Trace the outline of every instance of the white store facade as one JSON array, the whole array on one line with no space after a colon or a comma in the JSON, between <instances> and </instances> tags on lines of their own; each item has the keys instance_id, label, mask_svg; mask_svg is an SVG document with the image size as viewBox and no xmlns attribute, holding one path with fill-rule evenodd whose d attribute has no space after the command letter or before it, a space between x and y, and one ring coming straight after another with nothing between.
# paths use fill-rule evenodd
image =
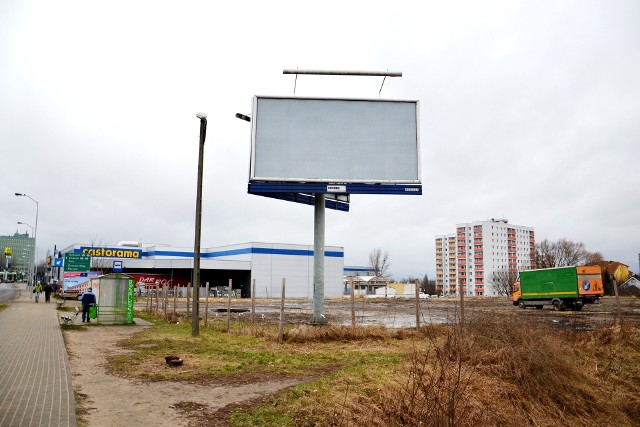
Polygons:
<instances>
[{"instance_id":1,"label":"white store facade","mask_svg":"<svg viewBox=\"0 0 640 427\"><path fill-rule=\"evenodd\" d=\"M230 279L234 290L242 298L251 298L251 285L255 279L256 298L280 298L282 281L286 279L285 297L313 299L313 245L305 245L251 242L247 243L201 249L201 287L209 283L210 288L228 287ZM89 244L74 244L61 251L62 259L66 253L87 254L92 256L91 263L92 270L99 270L104 273L112 272L114 264L121 267L124 274L160 275L171 279L171 286L182 286L191 280L193 269L193 248L176 247L129 242L122 242L117 245L109 246L93 246ZM324 297L337 297L343 295L344 251L342 247L325 246ZM63 267L58 269L54 268L54 276L60 280L77 273L65 272Z\"/></svg>"}]
</instances>

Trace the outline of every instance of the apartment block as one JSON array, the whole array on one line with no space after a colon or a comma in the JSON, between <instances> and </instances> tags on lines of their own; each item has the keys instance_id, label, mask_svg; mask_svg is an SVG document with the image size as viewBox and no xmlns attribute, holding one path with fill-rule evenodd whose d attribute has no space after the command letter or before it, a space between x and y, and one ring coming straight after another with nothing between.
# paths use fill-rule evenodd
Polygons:
<instances>
[{"instance_id":1,"label":"apartment block","mask_svg":"<svg viewBox=\"0 0 640 427\"><path fill-rule=\"evenodd\" d=\"M459 295L461 289L469 296L492 296L498 294L493 285L497 272L510 272L515 274L520 271L535 268L535 233L533 227L509 224L507 219L494 219L456 224L456 233L436 236L436 290L445 295Z\"/></svg>"},{"instance_id":2,"label":"apartment block","mask_svg":"<svg viewBox=\"0 0 640 427\"><path fill-rule=\"evenodd\" d=\"M33 269L33 260L35 239L33 237L29 237L28 233L21 234L16 231L13 235L0 235L0 249L4 252L6 248L10 248L12 253L11 258L11 266L10 270L20 272L26 274ZM0 266L0 270L5 269L6 265Z\"/></svg>"}]
</instances>

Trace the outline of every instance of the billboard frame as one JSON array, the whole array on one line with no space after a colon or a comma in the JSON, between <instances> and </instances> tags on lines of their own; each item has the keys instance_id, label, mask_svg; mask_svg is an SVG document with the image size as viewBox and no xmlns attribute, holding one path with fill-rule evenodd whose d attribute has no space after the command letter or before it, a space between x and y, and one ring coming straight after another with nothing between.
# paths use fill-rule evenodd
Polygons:
<instances>
[{"instance_id":1,"label":"billboard frame","mask_svg":"<svg viewBox=\"0 0 640 427\"><path fill-rule=\"evenodd\" d=\"M251 151L249 177L250 184L256 182L271 182L300 184L305 183L344 184L368 184L392 186L399 184L406 184L416 186L421 185L420 140L419 127L419 100L413 100L358 98L309 97L281 96L269 96L257 95L253 97L251 126ZM373 103L392 103L415 104L415 179L373 179L365 178L345 179L344 177L328 178L261 176L256 176L256 158L257 154L256 145L259 123L258 102L263 99L302 101L356 102ZM397 194L384 188L382 193L367 190L366 194Z\"/></svg>"}]
</instances>

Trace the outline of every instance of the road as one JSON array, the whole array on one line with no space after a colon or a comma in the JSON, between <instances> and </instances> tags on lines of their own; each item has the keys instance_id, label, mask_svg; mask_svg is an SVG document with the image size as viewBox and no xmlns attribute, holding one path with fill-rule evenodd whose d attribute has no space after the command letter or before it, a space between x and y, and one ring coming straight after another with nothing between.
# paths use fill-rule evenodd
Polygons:
<instances>
[{"instance_id":1,"label":"road","mask_svg":"<svg viewBox=\"0 0 640 427\"><path fill-rule=\"evenodd\" d=\"M14 283L0 283L0 303L6 303L11 301L17 298L20 294L20 289L14 288Z\"/></svg>"}]
</instances>

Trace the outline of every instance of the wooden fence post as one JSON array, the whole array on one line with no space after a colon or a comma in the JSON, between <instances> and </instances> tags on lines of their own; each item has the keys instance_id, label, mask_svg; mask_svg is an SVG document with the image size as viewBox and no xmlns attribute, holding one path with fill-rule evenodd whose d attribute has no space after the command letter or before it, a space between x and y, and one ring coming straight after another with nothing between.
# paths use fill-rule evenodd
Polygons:
<instances>
[{"instance_id":1,"label":"wooden fence post","mask_svg":"<svg viewBox=\"0 0 640 427\"><path fill-rule=\"evenodd\" d=\"M284 309L285 295L286 279L284 278L282 279L281 294L280 316L279 327L279 342L283 342L284 338Z\"/></svg>"},{"instance_id":2,"label":"wooden fence post","mask_svg":"<svg viewBox=\"0 0 640 427\"><path fill-rule=\"evenodd\" d=\"M187 318L190 318L190 293L192 286L191 282L190 281L187 285L186 296L186 308Z\"/></svg>"},{"instance_id":3,"label":"wooden fence post","mask_svg":"<svg viewBox=\"0 0 640 427\"><path fill-rule=\"evenodd\" d=\"M420 308L419 287L419 281L417 278L415 281L415 294L416 302L415 300L416 308L416 330L419 330L420 326Z\"/></svg>"},{"instance_id":4,"label":"wooden fence post","mask_svg":"<svg viewBox=\"0 0 640 427\"><path fill-rule=\"evenodd\" d=\"M463 279L461 279L460 282L460 288L459 286L460 292L460 327L463 329L465 320L464 315L464 296L466 288L466 286L463 286Z\"/></svg>"},{"instance_id":5,"label":"wooden fence post","mask_svg":"<svg viewBox=\"0 0 640 427\"><path fill-rule=\"evenodd\" d=\"M229 279L228 292L228 298L227 317L227 332L230 332L230 322L231 304L232 284L232 279Z\"/></svg>"},{"instance_id":6,"label":"wooden fence post","mask_svg":"<svg viewBox=\"0 0 640 427\"><path fill-rule=\"evenodd\" d=\"M353 278L349 278L350 288L351 310L351 317L352 327L355 328L356 326L355 305L355 296L354 283Z\"/></svg>"},{"instance_id":7,"label":"wooden fence post","mask_svg":"<svg viewBox=\"0 0 640 427\"><path fill-rule=\"evenodd\" d=\"M206 282L206 290L205 309L205 313L204 326L207 327L208 323L208 311L209 299L210 287L210 283L208 282Z\"/></svg>"},{"instance_id":8,"label":"wooden fence post","mask_svg":"<svg viewBox=\"0 0 640 427\"><path fill-rule=\"evenodd\" d=\"M155 292L156 304L156 313L159 313L160 309L160 286L158 285L157 284Z\"/></svg>"},{"instance_id":9,"label":"wooden fence post","mask_svg":"<svg viewBox=\"0 0 640 427\"><path fill-rule=\"evenodd\" d=\"M253 279L252 284L251 296L252 300L251 307L251 322L255 324L255 301L256 295L255 297L256 287L256 279Z\"/></svg>"},{"instance_id":10,"label":"wooden fence post","mask_svg":"<svg viewBox=\"0 0 640 427\"><path fill-rule=\"evenodd\" d=\"M174 293L173 298L173 315L175 316L177 312L176 310L177 304L177 296L179 288L178 286L173 286Z\"/></svg>"},{"instance_id":11,"label":"wooden fence post","mask_svg":"<svg viewBox=\"0 0 640 427\"><path fill-rule=\"evenodd\" d=\"M168 297L168 290L166 284L163 288L163 298L164 312L164 316L165 320L167 319L167 315Z\"/></svg>"}]
</instances>

